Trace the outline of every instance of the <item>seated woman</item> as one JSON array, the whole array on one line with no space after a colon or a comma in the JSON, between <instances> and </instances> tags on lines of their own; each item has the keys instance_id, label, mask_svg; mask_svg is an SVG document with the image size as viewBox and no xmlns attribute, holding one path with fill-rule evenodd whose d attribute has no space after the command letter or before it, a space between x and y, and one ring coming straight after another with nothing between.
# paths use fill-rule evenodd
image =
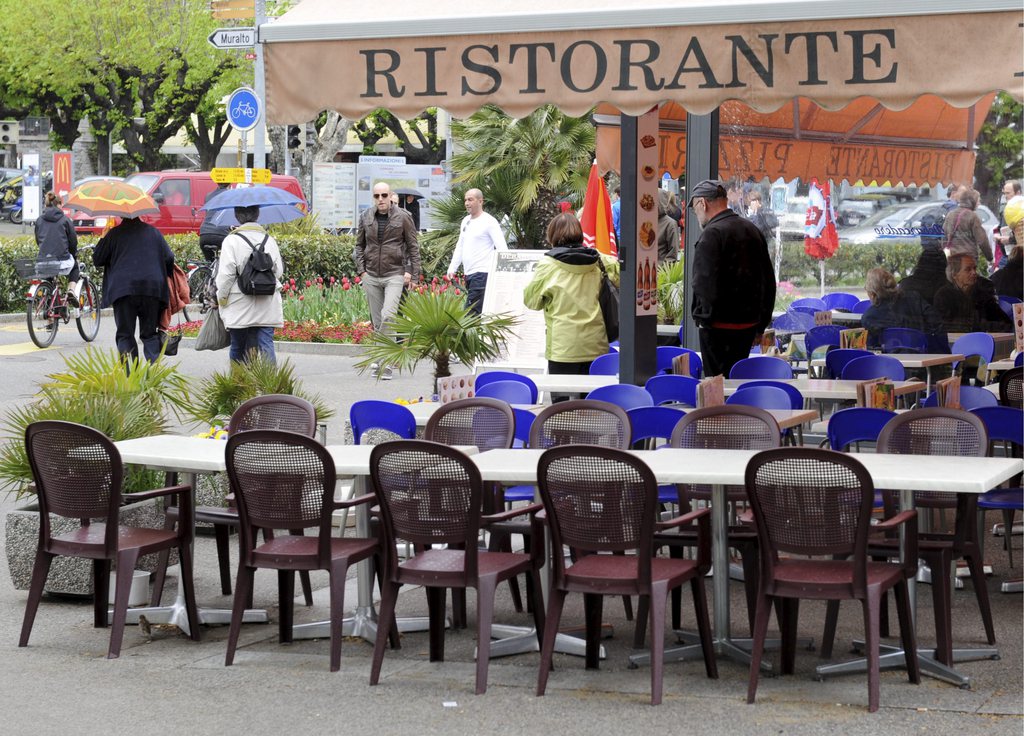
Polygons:
<instances>
[{"instance_id":1,"label":"seated woman","mask_svg":"<svg viewBox=\"0 0 1024 736\"><path fill-rule=\"evenodd\" d=\"M942 320L944 329L949 332L1004 332L1012 330L1012 322L1000 308L992 282L978 274L975 259L967 254L954 254L949 258L946 272L949 283L936 292L933 306Z\"/></svg>"},{"instance_id":2,"label":"seated woman","mask_svg":"<svg viewBox=\"0 0 1024 736\"><path fill-rule=\"evenodd\" d=\"M1009 296L1024 300L1024 248L1020 245L1015 245L1001 268L993 274L991 280L998 295Z\"/></svg>"},{"instance_id":3,"label":"seated woman","mask_svg":"<svg viewBox=\"0 0 1024 736\"><path fill-rule=\"evenodd\" d=\"M936 292L948 283L945 274L947 258L939 246L922 246L922 251L912 272L899 282L899 288L902 293L915 292L928 304L933 304Z\"/></svg>"},{"instance_id":4,"label":"seated woman","mask_svg":"<svg viewBox=\"0 0 1024 736\"><path fill-rule=\"evenodd\" d=\"M868 346L876 348L881 346L882 333L887 328L897 327L914 329L928 335L929 352L948 352L948 341L939 318L931 306L913 289L899 289L892 274L883 268L875 268L868 271L865 287L871 305L862 316L861 324L868 330Z\"/></svg>"}]
</instances>

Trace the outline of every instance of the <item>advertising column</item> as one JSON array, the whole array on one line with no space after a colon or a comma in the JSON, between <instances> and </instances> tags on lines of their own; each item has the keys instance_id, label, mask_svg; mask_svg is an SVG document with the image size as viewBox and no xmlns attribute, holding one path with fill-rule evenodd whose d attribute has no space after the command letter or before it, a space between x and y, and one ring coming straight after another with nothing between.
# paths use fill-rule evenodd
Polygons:
<instances>
[{"instance_id":1,"label":"advertising column","mask_svg":"<svg viewBox=\"0 0 1024 736\"><path fill-rule=\"evenodd\" d=\"M22 167L25 172L22 189L23 201L23 222L34 222L39 218L41 205L40 155L36 152L23 154Z\"/></svg>"}]
</instances>

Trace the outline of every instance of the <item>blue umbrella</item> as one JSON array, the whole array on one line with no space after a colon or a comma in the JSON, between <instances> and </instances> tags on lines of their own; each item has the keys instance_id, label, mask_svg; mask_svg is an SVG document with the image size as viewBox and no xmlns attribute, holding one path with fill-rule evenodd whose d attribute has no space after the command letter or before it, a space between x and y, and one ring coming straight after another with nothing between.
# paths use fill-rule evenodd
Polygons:
<instances>
[{"instance_id":1,"label":"blue umbrella","mask_svg":"<svg viewBox=\"0 0 1024 736\"><path fill-rule=\"evenodd\" d=\"M269 186L253 186L226 190L213 198L202 207L203 210L211 211L255 206L264 207L279 205L290 206L301 204L303 200L280 188Z\"/></svg>"},{"instance_id":2,"label":"blue umbrella","mask_svg":"<svg viewBox=\"0 0 1024 736\"><path fill-rule=\"evenodd\" d=\"M294 205L269 205L260 207L257 222L262 225L287 222L304 217L306 215ZM239 223L234 214L234 208L228 209L215 209L207 215L207 220L214 225L228 227L237 226Z\"/></svg>"}]
</instances>

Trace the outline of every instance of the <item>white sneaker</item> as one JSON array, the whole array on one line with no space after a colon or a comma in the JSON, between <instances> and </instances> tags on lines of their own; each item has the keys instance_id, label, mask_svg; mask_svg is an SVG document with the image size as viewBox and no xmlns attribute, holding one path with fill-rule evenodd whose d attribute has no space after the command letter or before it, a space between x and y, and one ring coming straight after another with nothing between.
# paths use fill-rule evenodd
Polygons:
<instances>
[{"instance_id":1,"label":"white sneaker","mask_svg":"<svg viewBox=\"0 0 1024 736\"><path fill-rule=\"evenodd\" d=\"M388 381L393 379L393 368L390 366L385 366L381 372L380 376L380 380Z\"/></svg>"},{"instance_id":2,"label":"white sneaker","mask_svg":"<svg viewBox=\"0 0 1024 736\"><path fill-rule=\"evenodd\" d=\"M371 363L370 368L369 366L370 372L370 376L374 378L378 376L380 369L380 364L375 362L376 363Z\"/></svg>"}]
</instances>

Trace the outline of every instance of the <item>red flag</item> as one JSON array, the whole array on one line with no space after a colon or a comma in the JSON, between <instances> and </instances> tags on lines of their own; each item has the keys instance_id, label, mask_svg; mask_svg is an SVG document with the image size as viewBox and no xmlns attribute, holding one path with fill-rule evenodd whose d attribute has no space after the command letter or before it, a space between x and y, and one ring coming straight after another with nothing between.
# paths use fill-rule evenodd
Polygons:
<instances>
[{"instance_id":1,"label":"red flag","mask_svg":"<svg viewBox=\"0 0 1024 736\"><path fill-rule=\"evenodd\" d=\"M581 224L584 235L584 246L595 248L604 254L613 256L617 255L617 246L613 224L610 198L604 180L598 175L597 166L593 164L590 173L584 203Z\"/></svg>"},{"instance_id":2,"label":"red flag","mask_svg":"<svg viewBox=\"0 0 1024 736\"><path fill-rule=\"evenodd\" d=\"M829 181L825 182L823 189L819 188L817 179L812 179L810 185L808 207L805 223L805 252L813 258L822 260L829 258L834 255L839 245L838 237L835 224L836 220L831 198Z\"/></svg>"}]
</instances>

